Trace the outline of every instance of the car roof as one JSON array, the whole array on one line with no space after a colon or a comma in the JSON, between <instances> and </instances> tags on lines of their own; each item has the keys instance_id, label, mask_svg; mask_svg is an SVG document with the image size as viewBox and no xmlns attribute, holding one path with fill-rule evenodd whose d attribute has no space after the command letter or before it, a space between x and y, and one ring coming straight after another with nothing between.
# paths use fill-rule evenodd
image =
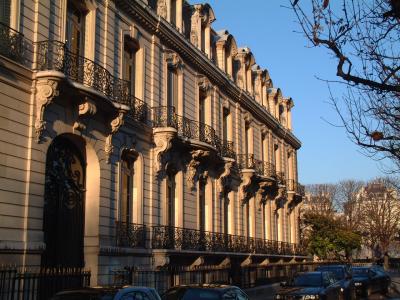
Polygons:
<instances>
[{"instance_id":1,"label":"car roof","mask_svg":"<svg viewBox=\"0 0 400 300\"><path fill-rule=\"evenodd\" d=\"M220 291L225 290L234 288L235 289L239 289L238 287L230 285L220 284L190 284L186 285L181 285L173 287L172 289L187 288L192 288L207 289L222 290Z\"/></svg>"},{"instance_id":2,"label":"car roof","mask_svg":"<svg viewBox=\"0 0 400 300\"><path fill-rule=\"evenodd\" d=\"M116 293L122 290L129 291L141 291L146 292L144 291L152 290L152 288L144 287L138 286L140 287L132 286L109 286L105 287L101 286L96 286L98 287L89 287L74 289L64 291L57 293L57 295L61 295L77 293L90 294L111 293L111 292Z\"/></svg>"}]
</instances>

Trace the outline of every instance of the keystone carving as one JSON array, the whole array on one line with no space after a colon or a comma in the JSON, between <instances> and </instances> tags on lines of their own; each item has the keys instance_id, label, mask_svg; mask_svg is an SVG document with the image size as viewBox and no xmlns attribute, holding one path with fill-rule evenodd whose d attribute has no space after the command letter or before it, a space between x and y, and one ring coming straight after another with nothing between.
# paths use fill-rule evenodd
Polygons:
<instances>
[{"instance_id":1,"label":"keystone carving","mask_svg":"<svg viewBox=\"0 0 400 300\"><path fill-rule=\"evenodd\" d=\"M224 171L221 175L217 183L218 185L220 196L222 198L229 194L233 189L235 184L235 181L240 181L237 167L234 161L226 161L224 167Z\"/></svg>"},{"instance_id":2,"label":"keystone carving","mask_svg":"<svg viewBox=\"0 0 400 300\"><path fill-rule=\"evenodd\" d=\"M74 123L73 127L75 130L82 131L86 129L86 127L83 123L83 118L87 117L88 116L92 116L96 114L97 110L97 108L95 104L90 98L86 97L85 96L85 101L81 104L79 104L78 111L78 120Z\"/></svg>"},{"instance_id":3,"label":"keystone carving","mask_svg":"<svg viewBox=\"0 0 400 300\"><path fill-rule=\"evenodd\" d=\"M157 3L157 14L164 18L165 19L167 19L167 8L166 1L164 0L158 0Z\"/></svg>"},{"instance_id":4,"label":"keystone carving","mask_svg":"<svg viewBox=\"0 0 400 300\"><path fill-rule=\"evenodd\" d=\"M126 112L125 110L119 110L118 115L117 117L110 122L111 127L111 131L109 135L107 136L105 145L106 161L108 163L110 162L110 158L114 148L112 144L112 138L114 134L118 132L119 128L123 125L123 118Z\"/></svg>"},{"instance_id":5,"label":"keystone carving","mask_svg":"<svg viewBox=\"0 0 400 300\"><path fill-rule=\"evenodd\" d=\"M176 132L172 132L166 131L164 132L158 132L154 134L154 142L156 147L154 148L155 160L154 166L156 173L158 177L164 169L165 165L165 161L164 157L171 149L173 145L173 139L175 138Z\"/></svg>"},{"instance_id":6,"label":"keystone carving","mask_svg":"<svg viewBox=\"0 0 400 300\"><path fill-rule=\"evenodd\" d=\"M54 98L59 95L58 82L51 80L47 80L43 81L38 81L36 89L36 118L35 122L36 142L40 144L42 134L46 127L46 123L44 120L44 112L46 107L51 103Z\"/></svg>"},{"instance_id":7,"label":"keystone carving","mask_svg":"<svg viewBox=\"0 0 400 300\"><path fill-rule=\"evenodd\" d=\"M201 90L207 95L209 95L211 93L212 89L212 85L210 81L204 76L200 75L199 77L198 75L198 85L200 89Z\"/></svg>"},{"instance_id":8,"label":"keystone carving","mask_svg":"<svg viewBox=\"0 0 400 300\"><path fill-rule=\"evenodd\" d=\"M166 53L166 61L168 65L169 66L175 69L181 69L185 66L184 65L182 60L178 54L170 50L167 50Z\"/></svg>"},{"instance_id":9,"label":"keystone carving","mask_svg":"<svg viewBox=\"0 0 400 300\"><path fill-rule=\"evenodd\" d=\"M195 151L191 151L192 158L188 165L187 172L187 177L188 181L190 184L192 189L194 188L197 178L200 177L201 173L200 167L202 163L204 158L206 158L210 156L210 152L209 151L199 150L193 150Z\"/></svg>"}]
</instances>

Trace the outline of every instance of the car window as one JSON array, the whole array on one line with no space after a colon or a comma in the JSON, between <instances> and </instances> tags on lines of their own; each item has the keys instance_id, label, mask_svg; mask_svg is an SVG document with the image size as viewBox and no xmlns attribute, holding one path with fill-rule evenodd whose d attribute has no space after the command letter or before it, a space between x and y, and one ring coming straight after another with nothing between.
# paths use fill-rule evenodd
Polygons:
<instances>
[{"instance_id":1,"label":"car window","mask_svg":"<svg viewBox=\"0 0 400 300\"><path fill-rule=\"evenodd\" d=\"M246 296L242 291L238 290L239 291L235 291L237 292L237 297L238 295L237 299L240 300L248 300L247 294Z\"/></svg>"},{"instance_id":2,"label":"car window","mask_svg":"<svg viewBox=\"0 0 400 300\"><path fill-rule=\"evenodd\" d=\"M319 273L315 273L313 274L304 274L296 276L293 281L290 285L298 286L313 287L317 287L321 286L322 282L321 281L321 274Z\"/></svg>"},{"instance_id":3,"label":"car window","mask_svg":"<svg viewBox=\"0 0 400 300\"><path fill-rule=\"evenodd\" d=\"M195 289L187 289L182 300L220 300L220 296L218 292L212 290L204 289L199 289L193 288Z\"/></svg>"},{"instance_id":4,"label":"car window","mask_svg":"<svg viewBox=\"0 0 400 300\"><path fill-rule=\"evenodd\" d=\"M321 271L327 271L332 272L336 279L339 280L343 279L345 278L345 274L343 268L339 268L325 267L321 267L316 270Z\"/></svg>"},{"instance_id":5,"label":"car window","mask_svg":"<svg viewBox=\"0 0 400 300\"><path fill-rule=\"evenodd\" d=\"M230 290L225 293L224 294L222 298L224 300L236 300L236 294L234 290Z\"/></svg>"},{"instance_id":6,"label":"car window","mask_svg":"<svg viewBox=\"0 0 400 300\"><path fill-rule=\"evenodd\" d=\"M133 292L128 293L124 294L121 298L121 300L135 300L135 293Z\"/></svg>"}]
</instances>

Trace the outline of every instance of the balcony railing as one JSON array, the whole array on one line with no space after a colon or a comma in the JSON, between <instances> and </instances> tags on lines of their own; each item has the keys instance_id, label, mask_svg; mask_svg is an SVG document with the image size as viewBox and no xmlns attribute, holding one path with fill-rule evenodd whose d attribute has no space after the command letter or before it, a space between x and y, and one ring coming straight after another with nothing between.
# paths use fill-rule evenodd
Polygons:
<instances>
[{"instance_id":1,"label":"balcony railing","mask_svg":"<svg viewBox=\"0 0 400 300\"><path fill-rule=\"evenodd\" d=\"M71 80L92 88L103 94L113 101L122 104L131 105L130 97L129 82L112 76L109 71L91 60L71 52L68 49L64 43L57 41L43 41L37 43L36 69L40 71L47 70L54 70L62 73Z\"/></svg>"},{"instance_id":2,"label":"balcony railing","mask_svg":"<svg viewBox=\"0 0 400 300\"><path fill-rule=\"evenodd\" d=\"M146 225L122 222L116 221L116 242L117 246L121 247L140 248L146 248Z\"/></svg>"},{"instance_id":3,"label":"balcony railing","mask_svg":"<svg viewBox=\"0 0 400 300\"><path fill-rule=\"evenodd\" d=\"M30 58L32 54L32 44L25 39L23 34L13 29L4 23L0 22L0 54L16 62L30 67L32 59Z\"/></svg>"},{"instance_id":4,"label":"balcony railing","mask_svg":"<svg viewBox=\"0 0 400 300\"><path fill-rule=\"evenodd\" d=\"M278 183L282 185L286 185L286 176L284 172L280 171L281 172L277 172L276 175Z\"/></svg>"},{"instance_id":5,"label":"balcony railing","mask_svg":"<svg viewBox=\"0 0 400 300\"><path fill-rule=\"evenodd\" d=\"M184 138L191 139L203 142L215 147L219 155L223 157L235 158L234 146L233 142L221 140L217 135L214 129L210 126L201 122L195 121L183 116L178 115L175 111L175 107L171 106L161 106L157 107L152 107L152 113L153 117L152 121L155 128L167 127L171 127L177 130L178 135Z\"/></svg>"},{"instance_id":6,"label":"balcony railing","mask_svg":"<svg viewBox=\"0 0 400 300\"><path fill-rule=\"evenodd\" d=\"M151 111L148 105L143 101L133 96L131 96L129 100L130 111L128 112L127 116L133 120L139 122L150 125L149 123L151 118Z\"/></svg>"},{"instance_id":7,"label":"balcony railing","mask_svg":"<svg viewBox=\"0 0 400 300\"><path fill-rule=\"evenodd\" d=\"M258 238L254 238L236 235L196 230L194 229L181 228L169 226L153 226L152 233L152 249L158 249L183 250L192 251L215 252L255 253L259 254L278 255L304 255L304 249L296 244L289 243Z\"/></svg>"},{"instance_id":8,"label":"balcony railing","mask_svg":"<svg viewBox=\"0 0 400 300\"><path fill-rule=\"evenodd\" d=\"M242 169L254 169L256 174L260 175L261 176L272 177L277 177L275 165L271 163L256 159L255 159L253 154L238 154L237 156L239 167Z\"/></svg>"}]
</instances>

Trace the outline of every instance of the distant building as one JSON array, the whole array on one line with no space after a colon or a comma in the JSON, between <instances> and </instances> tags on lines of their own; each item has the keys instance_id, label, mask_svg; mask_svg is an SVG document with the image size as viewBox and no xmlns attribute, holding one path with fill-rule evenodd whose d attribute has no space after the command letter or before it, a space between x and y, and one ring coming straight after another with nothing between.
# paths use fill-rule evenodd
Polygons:
<instances>
[{"instance_id":1,"label":"distant building","mask_svg":"<svg viewBox=\"0 0 400 300\"><path fill-rule=\"evenodd\" d=\"M213 269L222 265L241 266L304 259L304 252L299 248L298 205L303 200L304 190L298 182L297 151L302 145L292 132L292 109L295 103L274 86L267 70L260 68L249 48L237 46L235 38L226 30L216 31L211 26L216 16L208 4L191 4L182 0L123 0L107 1L87 0L1 1L0 50L0 153L1 157L0 178L0 263L26 266L91 268L91 285L111 283L111 271L133 266L154 269L171 266L206 266Z\"/></svg>"}]
</instances>

